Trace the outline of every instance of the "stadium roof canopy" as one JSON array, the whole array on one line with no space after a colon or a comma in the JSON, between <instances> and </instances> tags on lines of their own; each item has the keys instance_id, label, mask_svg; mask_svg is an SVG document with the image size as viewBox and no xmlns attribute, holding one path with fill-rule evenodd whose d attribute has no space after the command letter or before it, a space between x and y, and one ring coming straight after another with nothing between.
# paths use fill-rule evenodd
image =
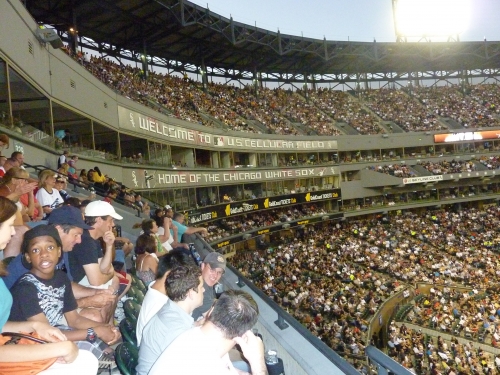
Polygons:
<instances>
[{"instance_id":1,"label":"stadium roof canopy","mask_svg":"<svg viewBox=\"0 0 500 375\"><path fill-rule=\"evenodd\" d=\"M61 32L66 32L75 25L80 35L91 39L102 47L101 51L111 54L126 50L139 54L146 50L148 55L171 61L201 66L203 56L205 66L228 70L289 74L340 74L439 71L454 71L480 69L500 69L500 42L443 42L395 43L331 41L286 35L233 21L188 1L178 0L25 0L27 8L38 22L51 25Z\"/></svg>"}]
</instances>

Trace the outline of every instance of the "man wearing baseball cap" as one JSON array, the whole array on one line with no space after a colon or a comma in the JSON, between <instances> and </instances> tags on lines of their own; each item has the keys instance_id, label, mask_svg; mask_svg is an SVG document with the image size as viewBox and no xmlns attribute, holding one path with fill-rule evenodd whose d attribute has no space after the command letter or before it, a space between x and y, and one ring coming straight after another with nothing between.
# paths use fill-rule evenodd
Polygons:
<instances>
[{"instance_id":1,"label":"man wearing baseball cap","mask_svg":"<svg viewBox=\"0 0 500 375\"><path fill-rule=\"evenodd\" d=\"M204 315L210 308L216 298L216 295L213 287L218 283L225 271L226 265L226 260L220 253L212 252L206 255L201 265L202 275L204 283L204 291L203 304L194 310L192 314L195 321Z\"/></svg>"},{"instance_id":2,"label":"man wearing baseball cap","mask_svg":"<svg viewBox=\"0 0 500 375\"><path fill-rule=\"evenodd\" d=\"M93 228L90 230L84 230L81 239L81 243L75 245L72 252L68 254L69 262L69 268L73 281L81 285L99 289L109 289L115 294L119 294L120 283L112 264L113 258L112 249L115 239L112 229L115 225L114 220L120 220L124 218L117 213L111 204L103 201L95 201L88 204L85 209L85 223ZM115 306L114 305L108 315L103 317L104 323L112 320ZM104 254L99 239L101 236L106 246Z\"/></svg>"},{"instance_id":3,"label":"man wearing baseball cap","mask_svg":"<svg viewBox=\"0 0 500 375\"><path fill-rule=\"evenodd\" d=\"M54 210L49 218L49 225L53 225L59 234L62 244L63 255L67 265L67 254L72 251L74 246L80 243L83 231L91 229L83 220L80 210L74 207L68 206L63 206ZM91 288L87 288L72 282L72 289L78 304L78 308L81 309L80 314L90 319L98 322L102 322L102 314L99 309L111 308L117 298L109 291L101 291ZM24 265L22 262L23 257L20 253L16 258L11 261L8 267L8 275L4 279L7 286L10 289L21 275L29 271L31 265Z\"/></svg>"}]
</instances>

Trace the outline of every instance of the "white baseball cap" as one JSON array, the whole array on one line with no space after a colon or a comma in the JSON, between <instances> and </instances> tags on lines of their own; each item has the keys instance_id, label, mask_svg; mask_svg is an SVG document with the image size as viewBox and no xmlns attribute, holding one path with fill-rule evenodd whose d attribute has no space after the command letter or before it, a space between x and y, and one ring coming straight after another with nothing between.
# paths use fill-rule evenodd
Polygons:
<instances>
[{"instance_id":1,"label":"white baseball cap","mask_svg":"<svg viewBox=\"0 0 500 375\"><path fill-rule=\"evenodd\" d=\"M85 211L85 216L93 217L102 216L110 216L115 219L122 220L123 218L121 215L117 214L113 206L107 202L103 201L93 201L86 206Z\"/></svg>"}]
</instances>

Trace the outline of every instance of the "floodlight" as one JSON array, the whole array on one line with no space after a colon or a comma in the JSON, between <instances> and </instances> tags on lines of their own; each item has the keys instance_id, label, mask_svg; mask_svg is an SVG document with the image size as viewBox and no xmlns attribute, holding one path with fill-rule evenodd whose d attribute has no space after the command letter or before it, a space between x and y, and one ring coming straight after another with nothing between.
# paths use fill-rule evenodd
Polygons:
<instances>
[{"instance_id":1,"label":"floodlight","mask_svg":"<svg viewBox=\"0 0 500 375\"><path fill-rule=\"evenodd\" d=\"M393 0L393 8L396 36L400 38L412 37L416 38L429 37L447 37L460 34L466 30L469 24L471 0Z\"/></svg>"}]
</instances>

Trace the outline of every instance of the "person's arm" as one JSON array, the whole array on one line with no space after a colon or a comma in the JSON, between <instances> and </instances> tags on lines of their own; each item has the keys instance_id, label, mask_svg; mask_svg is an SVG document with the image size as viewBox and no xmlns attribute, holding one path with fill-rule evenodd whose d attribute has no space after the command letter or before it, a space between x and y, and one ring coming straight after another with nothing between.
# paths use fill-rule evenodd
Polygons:
<instances>
[{"instance_id":1,"label":"person's arm","mask_svg":"<svg viewBox=\"0 0 500 375\"><path fill-rule=\"evenodd\" d=\"M250 365L252 375L268 375L267 370L264 358L264 346L262 340L258 337L254 335L252 331L248 331L240 337L235 337L234 340L240 347L242 351L244 356L248 361Z\"/></svg>"},{"instance_id":2,"label":"person's arm","mask_svg":"<svg viewBox=\"0 0 500 375\"><path fill-rule=\"evenodd\" d=\"M32 189L29 193L28 191L28 203L26 207L27 209L27 215L32 218L34 214L34 209L35 207L33 190Z\"/></svg>"},{"instance_id":3,"label":"person's arm","mask_svg":"<svg viewBox=\"0 0 500 375\"><path fill-rule=\"evenodd\" d=\"M35 361L48 359L58 357L58 362L65 363L70 363L74 361L78 355L79 349L72 341L62 341L61 342L45 344L36 346L36 350L33 350L33 346L29 345L6 345L0 346L0 368L2 362L26 362L28 358L30 361Z\"/></svg>"},{"instance_id":4,"label":"person's arm","mask_svg":"<svg viewBox=\"0 0 500 375\"><path fill-rule=\"evenodd\" d=\"M28 321L19 322L15 322L7 321L2 328L1 332L35 332L43 339L47 341L53 342L57 342L67 340L66 336L58 329L49 325L48 323Z\"/></svg>"},{"instance_id":5,"label":"person's arm","mask_svg":"<svg viewBox=\"0 0 500 375\"><path fill-rule=\"evenodd\" d=\"M74 310L64 314L69 327L74 329L70 331L65 331L65 335L69 341L81 341L86 340L88 328L93 328L98 336L104 341L108 343L113 343L121 337L119 333L115 328L105 324L100 324L84 317L80 315ZM28 321L35 322L48 323L46 316L42 312L29 318Z\"/></svg>"},{"instance_id":6,"label":"person's arm","mask_svg":"<svg viewBox=\"0 0 500 375\"><path fill-rule=\"evenodd\" d=\"M187 227L187 229L185 233L189 235L191 234L200 233L203 235L207 235L208 234L208 230L206 228L200 227Z\"/></svg>"},{"instance_id":7,"label":"person's arm","mask_svg":"<svg viewBox=\"0 0 500 375\"><path fill-rule=\"evenodd\" d=\"M103 257L99 259L99 268L101 272L106 275L114 275L114 269L112 264L113 258L113 248L115 237L112 231L108 231L103 235L103 240L106 246ZM106 281L110 279L109 277Z\"/></svg>"},{"instance_id":8,"label":"person's arm","mask_svg":"<svg viewBox=\"0 0 500 375\"><path fill-rule=\"evenodd\" d=\"M164 232L162 235L158 235L158 239L159 238L161 243L167 242L171 235L170 232L170 221L171 219L167 217L165 217L163 221L163 226Z\"/></svg>"},{"instance_id":9,"label":"person's arm","mask_svg":"<svg viewBox=\"0 0 500 375\"><path fill-rule=\"evenodd\" d=\"M12 201L17 202L21 196L22 195L26 193L33 192L33 191L37 185L37 181L32 183L28 183L23 185L16 185L14 191L7 195L6 198L7 198Z\"/></svg>"},{"instance_id":10,"label":"person's arm","mask_svg":"<svg viewBox=\"0 0 500 375\"><path fill-rule=\"evenodd\" d=\"M99 289L86 287L76 283L72 282L72 290L79 308L81 309L90 307L99 308L106 306L115 302L116 297L112 288L104 289Z\"/></svg>"},{"instance_id":11,"label":"person's arm","mask_svg":"<svg viewBox=\"0 0 500 375\"><path fill-rule=\"evenodd\" d=\"M178 227L174 224L171 222L172 225L171 226L172 231L174 240L174 243L179 243L178 234ZM172 245L172 247L175 247L173 244Z\"/></svg>"}]
</instances>

